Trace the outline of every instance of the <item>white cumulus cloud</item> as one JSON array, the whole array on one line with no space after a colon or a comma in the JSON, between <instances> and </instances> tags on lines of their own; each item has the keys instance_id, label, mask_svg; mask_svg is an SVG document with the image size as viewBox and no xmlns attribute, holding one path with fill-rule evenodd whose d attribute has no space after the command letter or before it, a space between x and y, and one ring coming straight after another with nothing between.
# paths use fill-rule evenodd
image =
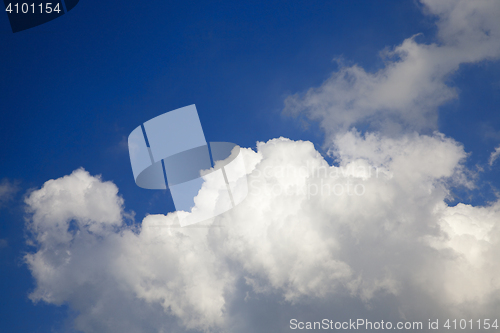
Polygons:
<instances>
[{"instance_id":1,"label":"white cumulus cloud","mask_svg":"<svg viewBox=\"0 0 500 333\"><path fill-rule=\"evenodd\" d=\"M112 332L149 327L166 332L172 327L211 331L231 331L238 314L231 308L244 299L237 299L242 287L240 281L250 290L250 297L273 296L275 301L302 307L310 300L327 301L344 294L367 305L378 297L393 297L405 308L417 313L432 304L442 314L473 306L488 313L498 299L493 296L499 291L498 267L493 260L500 234L495 222L500 218L498 204L481 208L462 205L450 207L445 203L450 183L461 184L464 176L461 164L466 156L462 146L453 140L438 134L431 136L414 134L397 141L372 134L364 136L356 132L349 132L337 140L335 155L339 164L330 166L310 143L281 138L258 144L257 151L242 149L249 174L249 196L238 207L216 219L223 228L179 228L174 214L146 216L140 227L123 225L123 202L112 183L104 182L81 169L68 176L47 182L42 188L31 193L26 201L31 218L28 225L33 232L37 251L27 255L26 260L38 284L30 298L54 304L67 303L80 313L75 322L77 328L85 332ZM148 314L149 320L143 321L137 307ZM422 303L408 298L408 294L426 300ZM255 332L250 322L244 331Z\"/></svg>"},{"instance_id":2,"label":"white cumulus cloud","mask_svg":"<svg viewBox=\"0 0 500 333\"><path fill-rule=\"evenodd\" d=\"M74 321L75 329L85 332L182 332L188 329L207 332L237 332L288 331L291 315L320 313L331 318L355 319L361 316L378 320L423 320L425 329L428 318L494 318L500 311L500 266L496 257L500 249L500 205L498 201L481 207L455 203L450 191L456 186L474 187L464 163L468 155L461 144L437 131L437 108L457 95L455 89L446 84L446 78L463 64L498 58L500 52L500 2L493 0L422 0L427 14L437 17L439 44L419 44L414 36L385 54L387 66L376 73L369 73L359 66L343 67L320 86L287 98L285 111L319 121L327 136L326 146L335 163L328 163L311 143L280 138L257 144L257 150L242 149L248 175L248 197L234 209L216 218L212 228L179 228L175 214L146 216L141 223L124 223L130 217L115 185L80 169L67 176L49 181L26 197L27 226L34 249L24 257L37 285L30 295L30 299L57 305L68 304L77 314ZM218 199L208 183L200 192L195 202L200 209ZM364 133L355 129L359 124L370 124L370 130Z\"/></svg>"}]
</instances>

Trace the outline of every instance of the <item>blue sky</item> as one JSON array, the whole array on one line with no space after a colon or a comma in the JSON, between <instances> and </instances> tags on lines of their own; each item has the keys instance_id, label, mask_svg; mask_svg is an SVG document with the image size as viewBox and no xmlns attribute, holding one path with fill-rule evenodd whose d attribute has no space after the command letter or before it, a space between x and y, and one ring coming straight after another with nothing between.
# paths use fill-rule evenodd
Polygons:
<instances>
[{"instance_id":1,"label":"blue sky","mask_svg":"<svg viewBox=\"0 0 500 333\"><path fill-rule=\"evenodd\" d=\"M135 126L159 114L190 104L197 104L206 137L211 141L231 141L250 148L257 142L281 136L299 139L309 139L321 146L323 136L313 131L302 131L299 123L281 116L284 97L320 83L336 68L333 57L343 57L349 62L362 64L373 70L382 65L377 55L381 48L398 43L407 36L424 31L431 33L433 27L413 3L375 5L368 1L349 5L272 2L263 2L250 5L223 3L210 5L199 3L181 5L159 1L150 8L137 8L136 4L99 4L100 10L96 12L94 4L80 2L77 14L72 13L37 28L10 35L6 15L2 21L3 35L2 59L7 64L2 75L2 99L5 105L2 133L9 144L2 148L16 167L4 169L5 178L22 179L25 187L38 186L48 179L56 178L82 166L93 174L102 174L105 179L112 180L135 201L150 193L134 187L130 179L128 156L123 141ZM155 212L163 212L166 200L160 199ZM146 212L139 204L134 210ZM249 130L241 131L242 121ZM392 19L381 20L386 15Z\"/></svg>"},{"instance_id":2,"label":"blue sky","mask_svg":"<svg viewBox=\"0 0 500 333\"><path fill-rule=\"evenodd\" d=\"M391 60L380 57L380 51L391 50L413 36L419 45L445 44L438 34L438 15L429 15L423 3L415 1L256 1L249 3L231 1L203 2L152 1L147 3L82 0L71 12L46 24L14 34L10 30L7 14L0 15L0 54L1 148L0 179L5 179L15 191L0 207L0 239L5 240L0 250L1 330L7 332L56 332L70 330L77 315L66 300L59 306L41 301L35 304L27 297L37 286L23 255L37 250L27 244L24 197L34 190L40 189L46 181L63 177L82 167L92 175L102 175L102 181L113 181L125 201L125 211L135 211L134 223L140 224L147 214L166 214L174 210L169 191L146 191L135 185L130 165L126 141L130 132L140 124L162 113L196 103L207 141L232 141L241 146L255 149L257 141L265 142L278 137L309 141L331 164L333 155L327 156L333 134L324 129L326 116L318 117L295 117L284 111L287 97L296 94L303 105L307 89L320 87L334 72L356 65L368 73L376 73L384 69ZM471 62L459 61L458 70L451 70L443 76L443 84L454 89L457 96L434 106L439 117L435 125L414 130L423 135L430 135L436 130L460 144L468 157L463 163L476 187L449 187L456 200L446 199L451 208L459 202L476 206L496 201L495 193L499 180L498 164L487 165L490 155L500 144L500 65L493 54ZM379 130L371 127L372 118L351 125L363 133ZM237 317L266 318L254 309L238 312ZM283 305L283 312L294 311L291 305ZM313 307L306 304L303 311L314 313ZM269 295L271 304L282 304ZM177 323L179 332L185 327ZM241 331L253 331L247 326Z\"/></svg>"}]
</instances>

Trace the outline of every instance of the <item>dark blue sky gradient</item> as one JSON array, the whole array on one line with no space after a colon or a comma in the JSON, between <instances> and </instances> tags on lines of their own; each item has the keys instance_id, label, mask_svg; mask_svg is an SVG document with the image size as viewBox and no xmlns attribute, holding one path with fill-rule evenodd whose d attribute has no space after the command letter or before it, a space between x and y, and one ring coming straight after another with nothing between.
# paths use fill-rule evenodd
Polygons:
<instances>
[{"instance_id":1,"label":"dark blue sky gradient","mask_svg":"<svg viewBox=\"0 0 500 333\"><path fill-rule=\"evenodd\" d=\"M141 123L165 112L191 104L196 104L207 141L229 141L244 147L255 147L256 142L282 136L294 139L311 140L320 150L323 138L315 125L305 131L296 120L282 116L283 101L286 96L321 84L337 67L334 58L342 57L347 64L359 64L369 71L375 71L384 65L378 54L382 49L400 44L404 39L421 32L418 42L434 42L436 28L432 18L424 16L415 1L384 0L316 1L147 1L107 1L81 0L73 10L59 18L40 26L14 34L10 30L6 13L0 15L0 139L0 178L19 179L22 190L14 206L0 210L0 238L9 240L9 247L0 250L0 332L47 332L65 325L66 308L31 303L26 296L33 287L33 281L22 259L23 253L31 249L25 245L21 195L51 179L62 177L81 167L117 184L127 209L137 212L136 221L140 221L146 213L165 213L174 209L168 191L150 191L139 188L134 184L126 142L129 133ZM478 65L467 65L449 80L461 90L460 99L445 106L440 119L440 131L464 143L467 151L472 152L470 165L486 162L492 150L500 141L500 93L500 68L499 64L486 63ZM490 172L484 178L498 183L498 173Z\"/></svg>"}]
</instances>

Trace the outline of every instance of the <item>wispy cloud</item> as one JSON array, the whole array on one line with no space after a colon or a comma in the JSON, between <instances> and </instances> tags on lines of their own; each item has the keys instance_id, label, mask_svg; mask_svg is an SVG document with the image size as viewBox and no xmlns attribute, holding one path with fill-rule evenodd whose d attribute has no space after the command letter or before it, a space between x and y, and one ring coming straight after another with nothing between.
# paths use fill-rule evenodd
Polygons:
<instances>
[{"instance_id":1,"label":"wispy cloud","mask_svg":"<svg viewBox=\"0 0 500 333\"><path fill-rule=\"evenodd\" d=\"M3 248L7 247L8 245L8 241L5 239L0 239L0 249Z\"/></svg>"},{"instance_id":2,"label":"wispy cloud","mask_svg":"<svg viewBox=\"0 0 500 333\"><path fill-rule=\"evenodd\" d=\"M0 207L5 206L10 202L12 201L16 193L20 190L19 185L19 183L15 181L12 181L6 178L4 178L0 183Z\"/></svg>"},{"instance_id":3,"label":"wispy cloud","mask_svg":"<svg viewBox=\"0 0 500 333\"><path fill-rule=\"evenodd\" d=\"M497 159L500 155L500 146L499 146L491 153L489 161L489 165L492 166L493 164Z\"/></svg>"},{"instance_id":4,"label":"wispy cloud","mask_svg":"<svg viewBox=\"0 0 500 333\"><path fill-rule=\"evenodd\" d=\"M444 103L456 97L457 93L454 88L446 84L446 79L464 63L471 63L491 59L497 59L500 55L500 6L497 0L481 0L477 1L459 0L423 0L426 12L437 17L439 44L421 44L416 41L416 36L406 39L403 43L392 50L380 53L386 63L384 68L374 73L367 72L360 66L342 66L340 70L333 73L320 87L312 88L302 94L296 94L288 97L285 102L284 113L296 116L304 116L312 120L319 121L327 134L345 131L353 126L370 125L372 130L380 130L387 133L428 129L437 130L437 108Z\"/></svg>"}]
</instances>

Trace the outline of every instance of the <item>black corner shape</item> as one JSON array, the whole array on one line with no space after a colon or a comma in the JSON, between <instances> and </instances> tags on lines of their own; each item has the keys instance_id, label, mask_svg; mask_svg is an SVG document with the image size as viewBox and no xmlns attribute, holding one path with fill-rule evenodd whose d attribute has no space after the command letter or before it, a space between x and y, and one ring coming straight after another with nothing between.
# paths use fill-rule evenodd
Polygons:
<instances>
[{"instance_id":1,"label":"black corner shape","mask_svg":"<svg viewBox=\"0 0 500 333\"><path fill-rule=\"evenodd\" d=\"M66 6L66 10L69 11L72 9L78 4L79 0L62 0L65 2Z\"/></svg>"},{"instance_id":2,"label":"black corner shape","mask_svg":"<svg viewBox=\"0 0 500 333\"><path fill-rule=\"evenodd\" d=\"M79 0L47 0L43 1L37 0L4 0L5 9L8 16L13 33L25 30L45 23L65 14L65 10L68 11L74 8L78 4Z\"/></svg>"}]
</instances>

